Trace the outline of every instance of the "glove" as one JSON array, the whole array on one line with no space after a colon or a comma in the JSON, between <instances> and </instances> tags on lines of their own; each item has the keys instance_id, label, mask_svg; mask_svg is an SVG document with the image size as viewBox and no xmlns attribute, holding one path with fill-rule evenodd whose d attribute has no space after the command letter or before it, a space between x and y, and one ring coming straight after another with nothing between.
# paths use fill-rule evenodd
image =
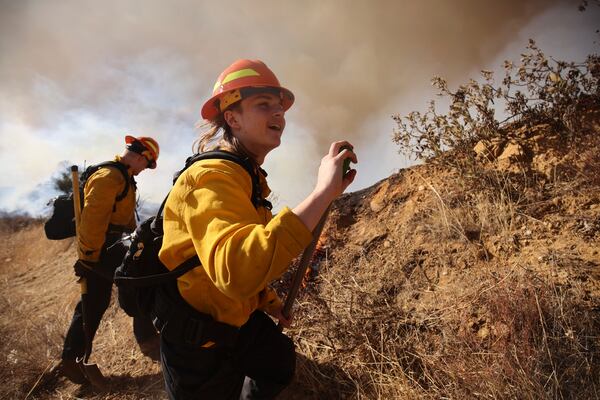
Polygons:
<instances>
[{"instance_id":1,"label":"glove","mask_svg":"<svg viewBox=\"0 0 600 400\"><path fill-rule=\"evenodd\" d=\"M81 277L89 277L92 275L100 278L109 282L113 282L113 272L107 269L103 262L102 266L100 262L96 262L78 259L75 264L74 268L76 276Z\"/></svg>"},{"instance_id":2,"label":"glove","mask_svg":"<svg viewBox=\"0 0 600 400\"><path fill-rule=\"evenodd\" d=\"M75 272L75 275L79 277L83 277L87 276L91 272L97 272L97 270L98 262L89 261L85 260L78 259L75 263L73 267Z\"/></svg>"}]
</instances>

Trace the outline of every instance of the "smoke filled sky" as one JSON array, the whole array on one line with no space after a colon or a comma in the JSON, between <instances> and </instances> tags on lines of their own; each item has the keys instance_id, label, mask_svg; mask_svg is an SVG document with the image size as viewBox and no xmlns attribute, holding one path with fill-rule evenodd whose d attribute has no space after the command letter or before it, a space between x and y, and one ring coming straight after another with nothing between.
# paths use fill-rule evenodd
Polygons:
<instances>
[{"instance_id":1,"label":"smoke filled sky","mask_svg":"<svg viewBox=\"0 0 600 400\"><path fill-rule=\"evenodd\" d=\"M538 0L518 1L464 0L423 2L394 0L277 1L265 0L216 2L183 0L95 1L86 0L0 1L0 159L5 171L0 177L0 210L40 213L53 193L50 181L64 165L102 162L123 151L125 134L152 136L160 142L161 152L157 170L143 172L138 178L140 198L148 204L160 202L170 188L170 178L191 152L201 105L209 96L218 74L237 58L262 59L296 96L296 104L286 113L287 123L282 145L268 156L264 166L279 204L294 206L312 191L320 159L333 140L348 139L354 144L360 161L357 180L349 189L356 190L371 185L410 163L401 157L391 139L394 125L390 115L423 109L434 94L429 81L434 74L447 77L451 85L458 85L484 69L497 69L505 58L517 61L531 36L547 54L560 59L583 61L588 53L597 52L599 7L591 5L585 13L577 12L578 1Z\"/></svg>"}]
</instances>

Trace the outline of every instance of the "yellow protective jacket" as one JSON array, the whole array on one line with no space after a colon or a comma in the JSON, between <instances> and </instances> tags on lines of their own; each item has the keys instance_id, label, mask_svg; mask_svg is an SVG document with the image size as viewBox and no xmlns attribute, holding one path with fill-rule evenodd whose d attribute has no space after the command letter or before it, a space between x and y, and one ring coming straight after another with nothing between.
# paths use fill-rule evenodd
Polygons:
<instances>
[{"instance_id":1,"label":"yellow protective jacket","mask_svg":"<svg viewBox=\"0 0 600 400\"><path fill-rule=\"evenodd\" d=\"M79 242L78 253L79 258L88 261L98 261L105 239L109 224L120 226L125 231L132 231L136 228L135 213L136 190L132 183L125 198L117 202L115 198L122 193L126 184L123 174L115 167L101 167L88 178L84 188L84 202L81 216L78 241ZM120 157L116 156L115 161L120 161ZM131 170L128 175L131 179Z\"/></svg>"},{"instance_id":2,"label":"yellow protective jacket","mask_svg":"<svg viewBox=\"0 0 600 400\"><path fill-rule=\"evenodd\" d=\"M255 208L251 201L252 179L243 167L232 161L213 159L197 161L180 176L172 189L164 209L164 234L162 247L158 257L171 270L197 253L202 267L193 269L178 279L178 288L183 298L198 311L211 315L215 320L239 327L247 321L251 313L257 309L271 312L282 304L273 290L267 287L270 282L281 276L291 262L311 240L311 233L300 219L288 208L284 208L274 218L269 210L263 207ZM270 191L263 176L259 173L263 196L267 196Z\"/></svg>"}]
</instances>

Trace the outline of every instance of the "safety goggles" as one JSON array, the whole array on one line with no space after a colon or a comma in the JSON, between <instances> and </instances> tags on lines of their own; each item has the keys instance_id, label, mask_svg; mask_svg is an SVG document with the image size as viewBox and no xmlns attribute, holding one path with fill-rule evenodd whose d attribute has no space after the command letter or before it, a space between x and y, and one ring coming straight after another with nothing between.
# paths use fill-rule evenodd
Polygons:
<instances>
[{"instance_id":1,"label":"safety goggles","mask_svg":"<svg viewBox=\"0 0 600 400\"><path fill-rule=\"evenodd\" d=\"M126 148L131 151L141 155L147 160L147 168L153 169L156 168L156 160L152 157L151 153L140 141L136 140L129 144L128 144Z\"/></svg>"}]
</instances>

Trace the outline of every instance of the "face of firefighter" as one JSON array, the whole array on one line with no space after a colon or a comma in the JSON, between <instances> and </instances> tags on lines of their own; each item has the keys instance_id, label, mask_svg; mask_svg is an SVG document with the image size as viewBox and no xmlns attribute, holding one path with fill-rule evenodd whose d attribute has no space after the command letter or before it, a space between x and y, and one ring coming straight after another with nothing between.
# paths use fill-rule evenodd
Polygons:
<instances>
[{"instance_id":1,"label":"face of firefighter","mask_svg":"<svg viewBox=\"0 0 600 400\"><path fill-rule=\"evenodd\" d=\"M134 156L132 162L130 163L130 167L134 176L136 176L145 169L149 167L150 161L144 156L133 152Z\"/></svg>"},{"instance_id":2,"label":"face of firefighter","mask_svg":"<svg viewBox=\"0 0 600 400\"><path fill-rule=\"evenodd\" d=\"M240 109L227 110L224 114L225 120L231 128L233 133L249 151L257 157L257 163L262 164L266 155L272 150L279 146L281 142L281 137L286 124L285 117L280 97L270 93L260 93L244 99L240 102Z\"/></svg>"}]
</instances>

